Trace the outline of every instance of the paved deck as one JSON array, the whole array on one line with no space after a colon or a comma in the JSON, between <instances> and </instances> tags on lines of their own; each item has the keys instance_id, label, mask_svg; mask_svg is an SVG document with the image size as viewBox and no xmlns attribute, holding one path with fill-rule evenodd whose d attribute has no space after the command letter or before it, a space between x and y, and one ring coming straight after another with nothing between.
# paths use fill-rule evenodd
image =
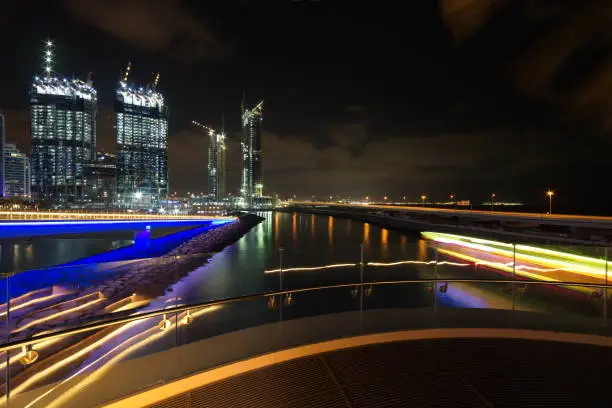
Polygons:
<instances>
[{"instance_id":1,"label":"paved deck","mask_svg":"<svg viewBox=\"0 0 612 408\"><path fill-rule=\"evenodd\" d=\"M595 407L612 406L612 394L608 389L612 376L612 348L578 344L518 339L439 339L395 342L358 347L324 353L282 363L214 383L151 406L151 408L224 407L275 407L279 408L324 407L352 408L381 407Z\"/></svg>"}]
</instances>

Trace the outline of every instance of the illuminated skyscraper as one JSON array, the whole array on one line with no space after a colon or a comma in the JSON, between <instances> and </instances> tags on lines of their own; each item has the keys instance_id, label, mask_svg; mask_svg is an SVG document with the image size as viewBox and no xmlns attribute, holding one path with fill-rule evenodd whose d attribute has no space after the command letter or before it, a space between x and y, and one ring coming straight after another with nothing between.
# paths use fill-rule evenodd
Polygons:
<instances>
[{"instance_id":1,"label":"illuminated skyscraper","mask_svg":"<svg viewBox=\"0 0 612 408\"><path fill-rule=\"evenodd\" d=\"M117 199L120 206L150 208L159 206L161 199L167 197L169 189L168 180L167 153L168 119L168 109L161 93L156 90L159 78L158 74L151 87L133 87L127 84L127 80L131 66L129 64L116 92L116 98L117 166Z\"/></svg>"},{"instance_id":2,"label":"illuminated skyscraper","mask_svg":"<svg viewBox=\"0 0 612 408\"><path fill-rule=\"evenodd\" d=\"M31 140L31 174L32 194L34 198L52 201L59 204L83 202L86 189L82 166L95 158L97 107L97 93L90 80L86 82L75 79L69 79L56 75L52 70L52 42L47 42L43 57L45 62L44 75L34 77L30 90Z\"/></svg>"},{"instance_id":3,"label":"illuminated skyscraper","mask_svg":"<svg viewBox=\"0 0 612 408\"><path fill-rule=\"evenodd\" d=\"M254 200L252 199L263 195L263 185L261 165L261 137L263 118L263 101L260 101L256 106L251 109L245 109L244 102L242 108L242 142L241 140L242 154L241 195L247 207L252 207Z\"/></svg>"},{"instance_id":4,"label":"illuminated skyscraper","mask_svg":"<svg viewBox=\"0 0 612 408\"><path fill-rule=\"evenodd\" d=\"M226 196L226 145L224 132L218 132L211 128L196 121L192 121L192 125L205 129L208 133L209 138L208 155L208 164L207 168L208 174L208 195L212 198L220 200Z\"/></svg>"},{"instance_id":5,"label":"illuminated skyscraper","mask_svg":"<svg viewBox=\"0 0 612 408\"><path fill-rule=\"evenodd\" d=\"M11 197L30 198L30 165L28 157L17 149L15 144L6 143L4 147L5 189L5 197Z\"/></svg>"}]
</instances>

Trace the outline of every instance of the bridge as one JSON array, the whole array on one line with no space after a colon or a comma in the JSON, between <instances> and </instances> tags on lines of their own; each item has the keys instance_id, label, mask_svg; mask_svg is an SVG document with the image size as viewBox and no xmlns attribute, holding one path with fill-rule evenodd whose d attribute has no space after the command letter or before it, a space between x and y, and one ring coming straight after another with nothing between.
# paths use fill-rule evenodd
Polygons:
<instances>
[{"instance_id":1,"label":"bridge","mask_svg":"<svg viewBox=\"0 0 612 408\"><path fill-rule=\"evenodd\" d=\"M466 210L421 206L423 207L396 205L349 203L321 202L304 202L293 202L285 208L290 210L348 217L370 222L375 222L386 226L418 231L429 229L433 230L483 232L495 235L551 240L585 244L608 244L612 239L612 217L562 214L526 213L498 211Z\"/></svg>"},{"instance_id":2,"label":"bridge","mask_svg":"<svg viewBox=\"0 0 612 408\"><path fill-rule=\"evenodd\" d=\"M36 212L0 212L0 239L15 239L19 238L62 235L69 235L123 233L132 231L136 234L162 228L185 228L220 225L233 221L236 217L202 216L161 215L109 213L68 213L58 212L54 213Z\"/></svg>"}]
</instances>

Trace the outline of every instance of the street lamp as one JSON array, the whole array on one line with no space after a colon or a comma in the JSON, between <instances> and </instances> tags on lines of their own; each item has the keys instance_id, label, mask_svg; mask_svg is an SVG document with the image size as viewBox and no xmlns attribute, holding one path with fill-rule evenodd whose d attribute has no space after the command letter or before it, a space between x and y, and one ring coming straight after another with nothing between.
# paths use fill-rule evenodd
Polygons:
<instances>
[{"instance_id":1,"label":"street lamp","mask_svg":"<svg viewBox=\"0 0 612 408\"><path fill-rule=\"evenodd\" d=\"M546 194L549 200L549 214L552 214L552 198L555 192L549 189Z\"/></svg>"},{"instance_id":2,"label":"street lamp","mask_svg":"<svg viewBox=\"0 0 612 408\"><path fill-rule=\"evenodd\" d=\"M421 195L422 205L424 208L425 204L425 200L427 199L427 196L423 194L424 195Z\"/></svg>"},{"instance_id":3,"label":"street lamp","mask_svg":"<svg viewBox=\"0 0 612 408\"><path fill-rule=\"evenodd\" d=\"M494 201L494 200L496 196L495 192L494 194L493 192L491 195L491 211L493 211Z\"/></svg>"}]
</instances>

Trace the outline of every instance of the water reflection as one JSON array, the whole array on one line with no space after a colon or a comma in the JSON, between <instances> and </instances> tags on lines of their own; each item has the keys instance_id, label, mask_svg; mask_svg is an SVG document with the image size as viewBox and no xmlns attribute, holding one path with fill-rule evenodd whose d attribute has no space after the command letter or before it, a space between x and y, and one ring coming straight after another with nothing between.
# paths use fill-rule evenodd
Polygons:
<instances>
[{"instance_id":1,"label":"water reflection","mask_svg":"<svg viewBox=\"0 0 612 408\"><path fill-rule=\"evenodd\" d=\"M381 255L383 259L387 259L389 251L388 242L389 236L388 238L389 232L387 229L383 228L382 230L381 228Z\"/></svg>"},{"instance_id":2,"label":"water reflection","mask_svg":"<svg viewBox=\"0 0 612 408\"><path fill-rule=\"evenodd\" d=\"M279 234L280 226L280 213L276 212L274 216L274 227L273 225L274 233L273 232L274 237L275 247L279 247L280 237L280 232Z\"/></svg>"},{"instance_id":3,"label":"water reflection","mask_svg":"<svg viewBox=\"0 0 612 408\"><path fill-rule=\"evenodd\" d=\"M368 243L369 245L370 235L370 224L368 223L364 223L363 226L363 240L362 242L367 245Z\"/></svg>"},{"instance_id":4,"label":"water reflection","mask_svg":"<svg viewBox=\"0 0 612 408\"><path fill-rule=\"evenodd\" d=\"M292 228L293 244L296 245L298 244L298 237L297 218L297 213L293 213L292 220Z\"/></svg>"},{"instance_id":5,"label":"water reflection","mask_svg":"<svg viewBox=\"0 0 612 408\"><path fill-rule=\"evenodd\" d=\"M419 239L418 242L417 260L422 261L428 261L428 245L427 241L423 239Z\"/></svg>"},{"instance_id":6,"label":"water reflection","mask_svg":"<svg viewBox=\"0 0 612 408\"><path fill-rule=\"evenodd\" d=\"M330 216L328 218L328 242L330 249L333 248L333 243L334 223L334 217Z\"/></svg>"},{"instance_id":7,"label":"water reflection","mask_svg":"<svg viewBox=\"0 0 612 408\"><path fill-rule=\"evenodd\" d=\"M315 235L315 216L313 213L311 216L311 239L313 239L314 241Z\"/></svg>"}]
</instances>

